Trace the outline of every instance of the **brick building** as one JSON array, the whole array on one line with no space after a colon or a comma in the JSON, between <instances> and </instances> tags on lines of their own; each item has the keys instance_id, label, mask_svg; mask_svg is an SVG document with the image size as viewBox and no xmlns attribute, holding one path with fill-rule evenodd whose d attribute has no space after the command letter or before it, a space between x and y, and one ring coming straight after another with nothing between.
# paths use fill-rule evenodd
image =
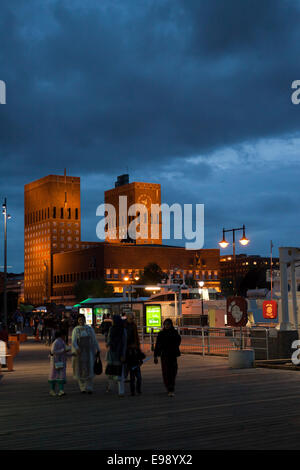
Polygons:
<instances>
[{"instance_id":1,"label":"brick building","mask_svg":"<svg viewBox=\"0 0 300 470\"><path fill-rule=\"evenodd\" d=\"M25 302L36 304L45 302L50 298L52 287L52 255L58 252L80 248L81 225L80 206L80 177L65 176L50 175L25 185L24 199L24 290Z\"/></svg>"},{"instance_id":2,"label":"brick building","mask_svg":"<svg viewBox=\"0 0 300 470\"><path fill-rule=\"evenodd\" d=\"M204 281L206 286L219 290L219 249L187 250L182 247L178 247L162 245L129 245L125 246L105 243L99 243L99 245L92 247L88 250L80 250L67 253L58 253L53 256L53 291L52 302L73 303L75 299L73 289L77 281L104 278L108 283L113 285L115 292L122 292L123 285L130 284L135 274L139 274L149 262L156 262L167 275L171 274L173 279L180 279L184 276ZM126 283L125 276L130 279Z\"/></svg>"},{"instance_id":3,"label":"brick building","mask_svg":"<svg viewBox=\"0 0 300 470\"><path fill-rule=\"evenodd\" d=\"M160 210L151 214L151 205L157 205L159 208L161 204L161 188L160 184L137 182L129 183L129 175L121 175L115 184L115 188L110 190L105 191L105 203L114 206L116 213L116 238L113 239L109 231L107 231L106 241L110 243L118 243L128 240L127 233L127 228L131 222L135 219L135 215L128 215L127 208L134 205L143 205L140 210L146 209L143 213L139 214L143 221L148 226L147 237L142 238L138 238L133 242L136 244L162 244L162 223ZM126 204L123 213L120 209L120 197L127 197ZM151 233L151 225L154 230L153 237Z\"/></svg>"},{"instance_id":4,"label":"brick building","mask_svg":"<svg viewBox=\"0 0 300 470\"><path fill-rule=\"evenodd\" d=\"M7 278L6 287L7 293L13 293L17 294L18 298L18 303L23 303L24 301L24 274L22 273L7 273ZM0 272L0 294L2 294L4 290L4 272ZM1 304L0 308L2 308Z\"/></svg>"},{"instance_id":5,"label":"brick building","mask_svg":"<svg viewBox=\"0 0 300 470\"><path fill-rule=\"evenodd\" d=\"M130 218L121 220L117 216L117 228L121 228L118 240L111 240L108 232L105 242L86 242L81 240L80 177L64 176L50 175L25 185L24 248L24 292L25 302L39 304L52 300L58 303L72 304L74 300L74 286L80 280L104 279L114 286L115 292L121 292L123 286L127 283L124 279L125 275L132 279L135 272L140 272L149 262L156 262L165 273L171 273L173 277L181 277L183 272L186 277L193 277L197 280L204 280L209 287L219 288L219 272L220 254L219 249L187 250L183 247L161 245L161 217L159 212L156 222L158 226L158 237L152 238L150 232L148 238L134 241L122 236L126 224L131 222ZM127 205L142 204L147 208L148 226L153 220L149 211L151 204L161 205L161 190L159 184L137 182L129 183L128 175L122 175L117 181L114 189L105 192L105 202L113 205L119 217L119 196L128 196Z\"/></svg>"},{"instance_id":6,"label":"brick building","mask_svg":"<svg viewBox=\"0 0 300 470\"><path fill-rule=\"evenodd\" d=\"M258 255L254 255L238 254L236 257L236 261L234 264L233 256L220 256L220 279L234 280L234 273L236 269L236 278L242 278L249 272L251 268L261 268L270 269L271 265L271 261L270 257L262 257ZM279 269L279 258L273 258L273 269Z\"/></svg>"}]
</instances>

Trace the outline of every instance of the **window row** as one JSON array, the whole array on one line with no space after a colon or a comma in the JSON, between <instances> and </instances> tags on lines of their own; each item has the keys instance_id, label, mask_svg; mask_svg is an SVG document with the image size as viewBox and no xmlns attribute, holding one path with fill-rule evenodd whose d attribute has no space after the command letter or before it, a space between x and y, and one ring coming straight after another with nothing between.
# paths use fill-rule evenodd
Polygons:
<instances>
[{"instance_id":1,"label":"window row","mask_svg":"<svg viewBox=\"0 0 300 470\"><path fill-rule=\"evenodd\" d=\"M83 280L90 280L97 279L98 275L97 271L89 271L87 272L71 273L59 275L55 275L53 278L53 284L59 284L71 282L75 282Z\"/></svg>"},{"instance_id":2,"label":"window row","mask_svg":"<svg viewBox=\"0 0 300 470\"><path fill-rule=\"evenodd\" d=\"M77 221L79 217L79 212L78 208L73 209L69 208L66 209L62 207L58 208L55 205L50 211L50 207L43 209L31 212L32 213L25 214L25 225L27 225L43 221L51 218L72 219L72 215Z\"/></svg>"}]
</instances>

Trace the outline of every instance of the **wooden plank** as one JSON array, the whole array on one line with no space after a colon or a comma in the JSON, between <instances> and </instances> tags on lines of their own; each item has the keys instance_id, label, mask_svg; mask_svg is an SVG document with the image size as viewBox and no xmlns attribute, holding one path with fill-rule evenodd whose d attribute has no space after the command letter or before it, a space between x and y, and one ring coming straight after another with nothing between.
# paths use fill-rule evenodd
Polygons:
<instances>
[{"instance_id":1,"label":"wooden plank","mask_svg":"<svg viewBox=\"0 0 300 470\"><path fill-rule=\"evenodd\" d=\"M0 449L182 449L298 449L300 445L300 410L297 405L299 394L299 375L295 371L261 369L229 370L226 359L218 357L204 357L197 355L185 355L179 358L179 370L175 398L168 398L162 382L160 365L155 365L151 359L142 367L143 383L143 396L130 397L127 385L127 396L121 400L115 393L105 394L106 376L102 375L95 378L95 393L91 395L81 395L77 385L71 375L71 363L68 364L68 382L65 388L67 396L61 399L48 396L48 389L49 347L29 340L21 345L21 350L14 363L15 371L10 373L3 372L3 379L0 384Z\"/></svg>"}]
</instances>

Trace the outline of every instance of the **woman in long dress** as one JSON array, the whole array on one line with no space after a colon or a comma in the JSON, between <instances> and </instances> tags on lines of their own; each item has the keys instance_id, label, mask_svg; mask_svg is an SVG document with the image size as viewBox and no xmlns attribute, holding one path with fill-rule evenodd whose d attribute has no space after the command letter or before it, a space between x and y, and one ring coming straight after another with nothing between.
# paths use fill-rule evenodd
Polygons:
<instances>
[{"instance_id":1,"label":"woman in long dress","mask_svg":"<svg viewBox=\"0 0 300 470\"><path fill-rule=\"evenodd\" d=\"M87 393L91 394L93 390L94 366L96 356L100 354L100 348L95 335L93 328L85 324L86 320L84 315L79 315L78 320L78 326L75 327L72 333L72 353L74 354L72 363L73 367L73 376L78 382L81 393Z\"/></svg>"}]
</instances>

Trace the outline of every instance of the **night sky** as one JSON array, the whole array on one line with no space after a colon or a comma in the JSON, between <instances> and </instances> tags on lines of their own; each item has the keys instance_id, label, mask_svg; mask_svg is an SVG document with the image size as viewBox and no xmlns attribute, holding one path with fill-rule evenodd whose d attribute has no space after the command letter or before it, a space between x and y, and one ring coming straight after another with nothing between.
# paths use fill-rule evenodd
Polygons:
<instances>
[{"instance_id":1,"label":"night sky","mask_svg":"<svg viewBox=\"0 0 300 470\"><path fill-rule=\"evenodd\" d=\"M129 172L130 180L161 183L164 203L205 203L205 248L217 248L223 229L246 225L246 235L252 240L246 253L268 255L270 240L274 243L276 256L278 246L299 246L300 171L300 107L291 103L291 83L300 77L299 55L300 33L300 2L296 0L48 0L2 0L0 12L0 78L7 84L7 105L0 105L0 198L8 197L8 211L13 217L9 222L8 264L13 267L8 271L23 271L23 198L24 184L49 174L62 174L66 166L68 175L81 176L82 236L84 240L96 240L96 208L103 200L103 191L113 187L117 175ZM3 264L3 221L1 216L0 229L0 265Z\"/></svg>"}]
</instances>

